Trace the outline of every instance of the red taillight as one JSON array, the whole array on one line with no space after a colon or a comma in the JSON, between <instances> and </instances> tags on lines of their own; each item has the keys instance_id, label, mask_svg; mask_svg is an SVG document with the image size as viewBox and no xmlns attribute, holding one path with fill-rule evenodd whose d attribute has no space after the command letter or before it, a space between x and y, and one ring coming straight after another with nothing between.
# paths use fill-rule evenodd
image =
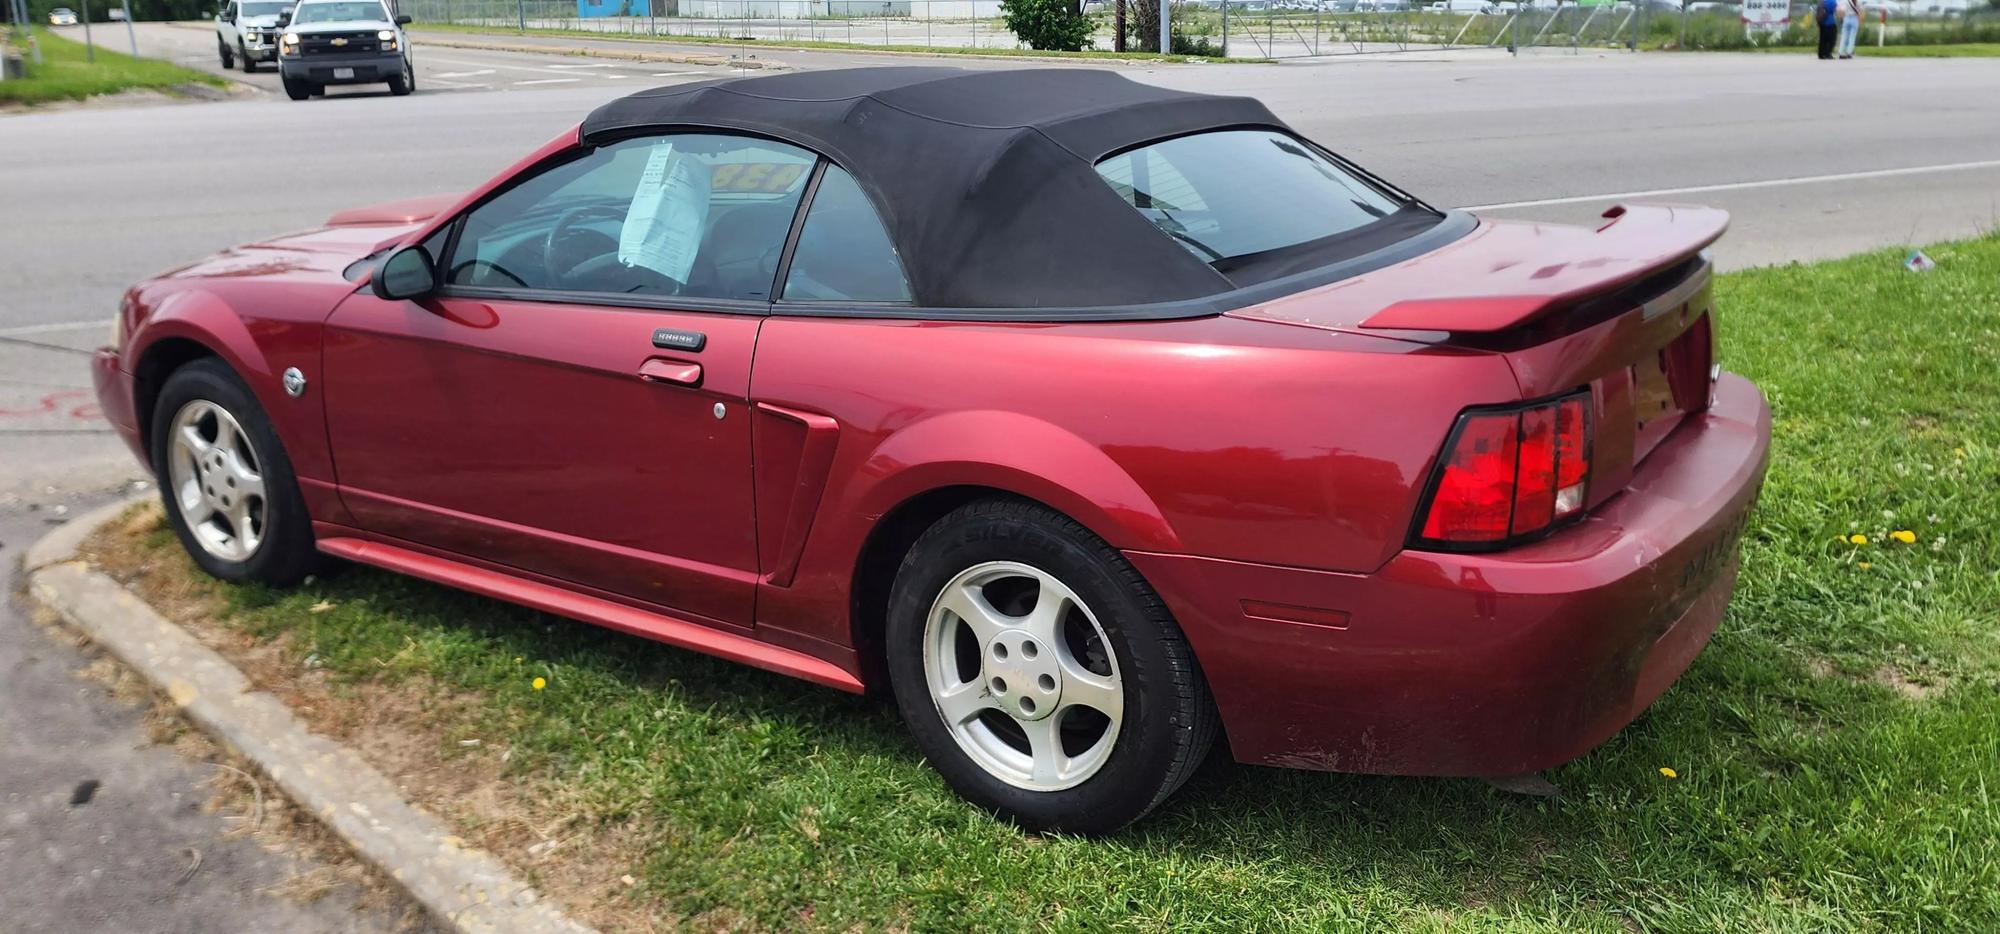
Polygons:
<instances>
[{"instance_id":1,"label":"red taillight","mask_svg":"<svg viewBox=\"0 0 2000 934\"><path fill-rule=\"evenodd\" d=\"M1442 469L1423 531L1423 537L1440 541L1473 542L1496 541L1506 538L1513 505L1519 429L1517 415L1464 415Z\"/></svg>"},{"instance_id":2,"label":"red taillight","mask_svg":"<svg viewBox=\"0 0 2000 934\"><path fill-rule=\"evenodd\" d=\"M1555 401L1507 411L1486 411L1463 414L1450 440L1425 508L1418 544L1498 546L1538 532L1582 512L1589 473L1589 442L1588 393L1581 393Z\"/></svg>"}]
</instances>

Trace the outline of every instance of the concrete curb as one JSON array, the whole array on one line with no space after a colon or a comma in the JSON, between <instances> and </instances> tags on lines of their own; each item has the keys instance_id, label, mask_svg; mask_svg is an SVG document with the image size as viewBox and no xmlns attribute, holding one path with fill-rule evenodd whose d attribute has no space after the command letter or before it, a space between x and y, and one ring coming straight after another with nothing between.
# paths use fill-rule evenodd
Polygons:
<instances>
[{"instance_id":1,"label":"concrete curb","mask_svg":"<svg viewBox=\"0 0 2000 934\"><path fill-rule=\"evenodd\" d=\"M461 934L528 931L593 934L591 929L570 920L493 856L468 846L438 821L407 803L389 780L350 749L310 732L275 696L255 690L241 671L76 555L81 542L148 496L129 499L82 515L38 540L23 557L31 594L163 692L189 720L252 762L302 807L339 835L360 857L380 869L444 925Z\"/></svg>"}]
</instances>

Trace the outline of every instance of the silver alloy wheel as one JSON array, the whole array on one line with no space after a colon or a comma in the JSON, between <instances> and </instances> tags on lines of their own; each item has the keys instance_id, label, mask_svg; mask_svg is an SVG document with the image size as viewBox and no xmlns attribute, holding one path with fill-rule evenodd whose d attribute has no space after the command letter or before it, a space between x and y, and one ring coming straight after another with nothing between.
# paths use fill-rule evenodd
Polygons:
<instances>
[{"instance_id":1,"label":"silver alloy wheel","mask_svg":"<svg viewBox=\"0 0 2000 934\"><path fill-rule=\"evenodd\" d=\"M986 562L964 570L943 587L927 617L924 636L925 678L934 703L957 745L992 776L1022 789L1047 793L1074 787L1094 775L1108 760L1122 723L1124 696L1117 662L1101 625L1077 595L1053 575L1019 562Z\"/></svg>"},{"instance_id":2,"label":"silver alloy wheel","mask_svg":"<svg viewBox=\"0 0 2000 934\"><path fill-rule=\"evenodd\" d=\"M267 506L259 456L239 423L226 409L211 400L195 399L182 406L171 423L168 451L169 480L176 505L196 541L211 557L241 563L255 554L264 537Z\"/></svg>"}]
</instances>

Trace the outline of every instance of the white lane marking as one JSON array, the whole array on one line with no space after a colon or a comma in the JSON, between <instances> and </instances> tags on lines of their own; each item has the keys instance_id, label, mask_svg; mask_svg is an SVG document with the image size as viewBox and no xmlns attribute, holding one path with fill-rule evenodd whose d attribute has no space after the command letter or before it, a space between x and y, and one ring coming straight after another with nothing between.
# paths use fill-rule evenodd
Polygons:
<instances>
[{"instance_id":1,"label":"white lane marking","mask_svg":"<svg viewBox=\"0 0 2000 934\"><path fill-rule=\"evenodd\" d=\"M440 73L429 76L435 78L444 78L442 79L473 77L494 74L495 70L490 68L469 71Z\"/></svg>"},{"instance_id":2,"label":"white lane marking","mask_svg":"<svg viewBox=\"0 0 2000 934\"><path fill-rule=\"evenodd\" d=\"M542 74L564 74L564 72L545 67L541 67L514 65L498 62L479 62L427 56L425 60L428 62L462 66L473 68L493 68Z\"/></svg>"},{"instance_id":3,"label":"white lane marking","mask_svg":"<svg viewBox=\"0 0 2000 934\"><path fill-rule=\"evenodd\" d=\"M111 316L108 314L101 319L62 323L49 323L0 329L0 337L26 336L92 328L109 329Z\"/></svg>"},{"instance_id":4,"label":"white lane marking","mask_svg":"<svg viewBox=\"0 0 2000 934\"><path fill-rule=\"evenodd\" d=\"M653 73L649 76L654 78L665 77L683 76L690 75L701 74L704 72L688 71L679 71L675 72Z\"/></svg>"},{"instance_id":5,"label":"white lane marking","mask_svg":"<svg viewBox=\"0 0 2000 934\"><path fill-rule=\"evenodd\" d=\"M517 86L540 85L559 83L570 83L582 80L578 78L555 78L553 79L527 80L512 82Z\"/></svg>"},{"instance_id":6,"label":"white lane marking","mask_svg":"<svg viewBox=\"0 0 2000 934\"><path fill-rule=\"evenodd\" d=\"M1654 197L1812 184L1893 177L2000 167L2000 160L1982 160L1978 161L1772 179L1767 180L1648 190L1479 205L1462 208L1469 211L1489 211Z\"/></svg>"},{"instance_id":7,"label":"white lane marking","mask_svg":"<svg viewBox=\"0 0 2000 934\"><path fill-rule=\"evenodd\" d=\"M608 73L601 76L607 79L623 79L631 77L630 75L614 73Z\"/></svg>"},{"instance_id":8,"label":"white lane marking","mask_svg":"<svg viewBox=\"0 0 2000 934\"><path fill-rule=\"evenodd\" d=\"M552 64L546 67L554 69L587 69L608 68L617 67L611 63L591 63L589 64Z\"/></svg>"}]
</instances>

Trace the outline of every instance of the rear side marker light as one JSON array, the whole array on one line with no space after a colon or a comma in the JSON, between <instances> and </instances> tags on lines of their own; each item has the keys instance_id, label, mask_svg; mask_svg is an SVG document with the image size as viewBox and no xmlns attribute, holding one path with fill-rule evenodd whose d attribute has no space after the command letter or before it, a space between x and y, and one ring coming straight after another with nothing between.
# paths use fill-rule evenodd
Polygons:
<instances>
[{"instance_id":1,"label":"rear side marker light","mask_svg":"<svg viewBox=\"0 0 2000 934\"><path fill-rule=\"evenodd\" d=\"M1549 401L1511 409L1468 412L1458 418L1420 511L1423 517L1413 544L1459 550L1500 548L1530 538L1581 515L1586 502L1590 465L1589 395L1587 391Z\"/></svg>"}]
</instances>

